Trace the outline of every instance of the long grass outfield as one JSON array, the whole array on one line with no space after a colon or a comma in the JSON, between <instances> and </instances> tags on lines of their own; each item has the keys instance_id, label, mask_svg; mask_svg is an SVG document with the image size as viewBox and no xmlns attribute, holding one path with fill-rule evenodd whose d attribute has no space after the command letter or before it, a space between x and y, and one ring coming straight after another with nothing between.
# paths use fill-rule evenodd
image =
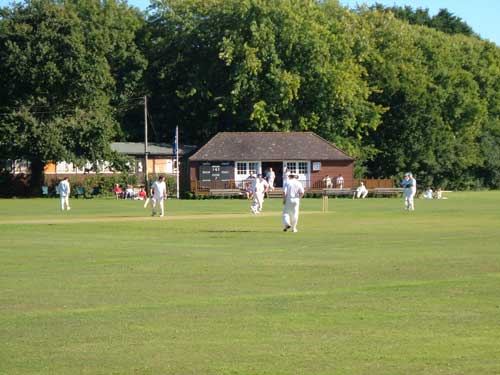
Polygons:
<instances>
[{"instance_id":1,"label":"long grass outfield","mask_svg":"<svg viewBox=\"0 0 500 375\"><path fill-rule=\"evenodd\" d=\"M500 192L453 193L448 200L416 201L416 212L404 212L402 199L330 199L330 212L321 212L321 199L303 199L298 233L285 233L281 230L280 199L266 200L262 216L251 215L248 200L168 201L166 218L151 218L140 202L107 199L71 200L71 212L59 212L57 199L26 199L0 200L0 375L142 374L253 375L315 374L500 374Z\"/></svg>"}]
</instances>

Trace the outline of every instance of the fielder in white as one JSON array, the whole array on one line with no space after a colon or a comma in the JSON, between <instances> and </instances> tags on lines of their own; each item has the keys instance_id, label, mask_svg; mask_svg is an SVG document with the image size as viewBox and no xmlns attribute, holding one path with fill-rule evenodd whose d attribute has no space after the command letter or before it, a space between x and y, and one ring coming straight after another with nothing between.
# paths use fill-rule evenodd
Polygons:
<instances>
[{"instance_id":1,"label":"fielder in white","mask_svg":"<svg viewBox=\"0 0 500 375\"><path fill-rule=\"evenodd\" d=\"M269 190L269 186L268 182L264 179L261 174L258 174L253 190L253 199L251 207L251 211L255 214L261 213L263 207L264 197L265 193Z\"/></svg>"},{"instance_id":2,"label":"fielder in white","mask_svg":"<svg viewBox=\"0 0 500 375\"><path fill-rule=\"evenodd\" d=\"M159 176L157 180L152 184L151 189L152 216L156 215L157 207L158 203L160 207L160 217L164 217L164 201L167 197L167 191L165 182L163 176Z\"/></svg>"},{"instance_id":3,"label":"fielder in white","mask_svg":"<svg viewBox=\"0 0 500 375\"><path fill-rule=\"evenodd\" d=\"M60 197L60 203L61 209L62 211L71 209L69 203L69 198L71 190L70 184L68 178L69 177L65 177L59 184L57 189L59 193Z\"/></svg>"},{"instance_id":4,"label":"fielder in white","mask_svg":"<svg viewBox=\"0 0 500 375\"><path fill-rule=\"evenodd\" d=\"M299 217L299 212L300 200L304 194L304 188L301 182L297 178L298 176L294 174L290 174L288 179L283 188L283 202L284 206L283 211L283 223L284 227L283 231L287 231L291 228L293 232L297 232L297 225Z\"/></svg>"},{"instance_id":5,"label":"fielder in white","mask_svg":"<svg viewBox=\"0 0 500 375\"><path fill-rule=\"evenodd\" d=\"M359 186L356 188L355 197L359 199L360 198L365 199L368 193L368 191L366 187L363 182L360 182L360 186Z\"/></svg>"},{"instance_id":6,"label":"fielder in white","mask_svg":"<svg viewBox=\"0 0 500 375\"><path fill-rule=\"evenodd\" d=\"M413 177L411 173L406 173L402 182L401 185L403 188L403 192L405 199L405 209L411 211L415 210L414 209L414 197L416 193L416 181Z\"/></svg>"}]
</instances>

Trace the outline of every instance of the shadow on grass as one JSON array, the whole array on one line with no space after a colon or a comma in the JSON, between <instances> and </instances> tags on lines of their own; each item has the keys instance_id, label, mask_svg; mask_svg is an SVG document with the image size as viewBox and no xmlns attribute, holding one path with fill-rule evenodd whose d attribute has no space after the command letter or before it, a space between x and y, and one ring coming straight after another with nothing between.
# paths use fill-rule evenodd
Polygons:
<instances>
[{"instance_id":1,"label":"shadow on grass","mask_svg":"<svg viewBox=\"0 0 500 375\"><path fill-rule=\"evenodd\" d=\"M260 232L262 231L250 230L224 230L220 229L222 230L201 230L198 232L207 233L255 233Z\"/></svg>"}]
</instances>

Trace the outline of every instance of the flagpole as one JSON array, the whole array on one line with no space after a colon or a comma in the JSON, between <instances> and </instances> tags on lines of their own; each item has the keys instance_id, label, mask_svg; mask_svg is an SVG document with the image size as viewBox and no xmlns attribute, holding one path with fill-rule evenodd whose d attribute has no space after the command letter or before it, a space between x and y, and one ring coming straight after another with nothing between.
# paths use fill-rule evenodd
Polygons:
<instances>
[{"instance_id":1,"label":"flagpole","mask_svg":"<svg viewBox=\"0 0 500 375\"><path fill-rule=\"evenodd\" d=\"M149 197L149 179L148 172L149 174L148 165L148 133L147 112L148 114L147 105L147 96L144 96L144 156L145 164L144 168L145 174L145 189Z\"/></svg>"},{"instance_id":2,"label":"flagpole","mask_svg":"<svg viewBox=\"0 0 500 375\"><path fill-rule=\"evenodd\" d=\"M176 156L175 154L176 160L176 194L178 200L180 198L179 179L179 141L178 126L176 126L175 143L176 141Z\"/></svg>"}]
</instances>

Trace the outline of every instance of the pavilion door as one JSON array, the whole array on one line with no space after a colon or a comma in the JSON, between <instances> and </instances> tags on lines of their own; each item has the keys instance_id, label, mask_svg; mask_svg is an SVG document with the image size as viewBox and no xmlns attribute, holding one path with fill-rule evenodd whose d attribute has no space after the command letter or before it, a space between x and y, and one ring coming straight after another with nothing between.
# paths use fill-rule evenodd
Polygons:
<instances>
[{"instance_id":1,"label":"pavilion door","mask_svg":"<svg viewBox=\"0 0 500 375\"><path fill-rule=\"evenodd\" d=\"M262 173L265 178L266 172L270 169L268 168L272 168L275 173L275 176L274 187L282 187L283 185L283 180L282 176L283 172L283 163L281 162L264 162L263 160L262 165Z\"/></svg>"}]
</instances>

